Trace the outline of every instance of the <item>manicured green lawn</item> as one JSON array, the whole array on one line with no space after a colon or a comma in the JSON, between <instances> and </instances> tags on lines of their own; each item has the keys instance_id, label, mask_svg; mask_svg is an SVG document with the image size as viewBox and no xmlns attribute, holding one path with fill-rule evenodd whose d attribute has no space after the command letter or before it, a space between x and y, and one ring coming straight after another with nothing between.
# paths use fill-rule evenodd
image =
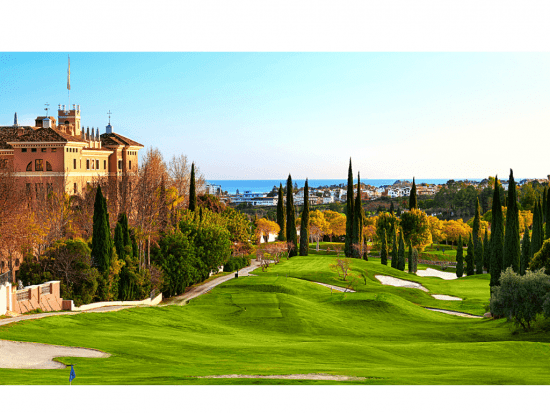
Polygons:
<instances>
[{"instance_id":1,"label":"manicured green lawn","mask_svg":"<svg viewBox=\"0 0 550 413\"><path fill-rule=\"evenodd\" d=\"M235 374L291 374L322 373L367 377L366 384L550 384L550 333L517 333L506 320L468 319L425 310L421 305L444 307L444 303L458 310L480 313L488 297L488 277L476 276L450 281L413 276L381 265L373 259L368 262L354 260L353 270L368 270L367 285L359 276L354 286L359 292L342 294L308 281L313 280L343 285L327 268L334 257L311 256L293 258L270 268L267 274L230 280L184 306L139 308L110 313L95 313L44 318L0 327L0 338L95 348L113 354L108 359L61 358L64 363L75 363L77 378L72 384L340 384L353 382L294 381L259 379L197 379L192 376ZM26 370L4 369L0 375L1 384L68 384L69 370ZM422 291L380 285L374 276L379 273L422 282L431 292L464 296L466 305L435 300Z\"/></svg>"}]
</instances>

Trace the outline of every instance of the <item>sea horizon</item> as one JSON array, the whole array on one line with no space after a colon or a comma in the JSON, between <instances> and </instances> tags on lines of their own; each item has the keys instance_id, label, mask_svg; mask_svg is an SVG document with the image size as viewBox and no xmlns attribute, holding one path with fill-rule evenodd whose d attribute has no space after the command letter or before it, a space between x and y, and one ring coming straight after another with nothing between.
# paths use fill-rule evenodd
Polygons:
<instances>
[{"instance_id":1,"label":"sea horizon","mask_svg":"<svg viewBox=\"0 0 550 413\"><path fill-rule=\"evenodd\" d=\"M245 191L249 191L262 193L269 192L275 187L279 187L279 184L286 185L286 179L250 180L228 180L210 179L207 183L221 186L222 191L226 191L230 194L235 194L238 190L240 194ZM309 188L316 188L324 186L341 185L339 184L347 185L347 178L341 179L308 179ZM416 184L444 184L452 179L456 181L466 180L479 182L486 178L449 178L415 179ZM361 182L370 185L377 187L388 185L392 185L397 181L408 181L412 182L412 179L361 179ZM300 189L305 186L305 179L293 179L293 184L297 184ZM358 179L354 179L355 184Z\"/></svg>"}]
</instances>

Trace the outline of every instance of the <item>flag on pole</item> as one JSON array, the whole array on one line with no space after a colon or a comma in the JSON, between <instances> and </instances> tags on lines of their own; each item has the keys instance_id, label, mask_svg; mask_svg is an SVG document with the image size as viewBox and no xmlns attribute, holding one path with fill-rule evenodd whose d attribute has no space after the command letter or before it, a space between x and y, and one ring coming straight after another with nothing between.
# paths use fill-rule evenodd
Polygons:
<instances>
[{"instance_id":1,"label":"flag on pole","mask_svg":"<svg viewBox=\"0 0 550 413\"><path fill-rule=\"evenodd\" d=\"M70 378L69 376L70 385L72 381L75 377L76 377L73 365L71 365Z\"/></svg>"},{"instance_id":2,"label":"flag on pole","mask_svg":"<svg viewBox=\"0 0 550 413\"><path fill-rule=\"evenodd\" d=\"M70 56L68 56L68 66L67 83L67 89L70 90Z\"/></svg>"}]
</instances>

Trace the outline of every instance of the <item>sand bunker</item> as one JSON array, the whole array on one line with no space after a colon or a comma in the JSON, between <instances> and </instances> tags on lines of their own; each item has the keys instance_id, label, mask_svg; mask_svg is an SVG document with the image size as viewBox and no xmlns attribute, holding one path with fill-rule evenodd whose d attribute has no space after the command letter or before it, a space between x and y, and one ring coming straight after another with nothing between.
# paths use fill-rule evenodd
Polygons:
<instances>
[{"instance_id":1,"label":"sand bunker","mask_svg":"<svg viewBox=\"0 0 550 413\"><path fill-rule=\"evenodd\" d=\"M392 276L374 275L383 285L387 285L399 287L414 288L419 289L423 291L428 292L428 290L420 284L415 282L403 280L398 278L390 277Z\"/></svg>"},{"instance_id":2,"label":"sand bunker","mask_svg":"<svg viewBox=\"0 0 550 413\"><path fill-rule=\"evenodd\" d=\"M425 270L418 270L416 274L417 275L423 277L438 277L447 280L452 280L457 278L456 274L437 270L430 268L429 268Z\"/></svg>"},{"instance_id":3,"label":"sand bunker","mask_svg":"<svg viewBox=\"0 0 550 413\"><path fill-rule=\"evenodd\" d=\"M462 298L446 295L432 294L432 297L438 300L443 300L458 301L462 301Z\"/></svg>"},{"instance_id":4,"label":"sand bunker","mask_svg":"<svg viewBox=\"0 0 550 413\"><path fill-rule=\"evenodd\" d=\"M429 310L443 313L453 315L470 318L483 318L483 317L465 313L455 311L439 309L434 308L424 307L424 308Z\"/></svg>"},{"instance_id":5,"label":"sand bunker","mask_svg":"<svg viewBox=\"0 0 550 413\"><path fill-rule=\"evenodd\" d=\"M231 375L224 375L202 376L196 378L245 378L274 379L304 380L320 380L343 381L361 381L366 380L366 377L340 376L336 375L322 374L303 374L281 375L240 375L235 374Z\"/></svg>"},{"instance_id":6,"label":"sand bunker","mask_svg":"<svg viewBox=\"0 0 550 413\"><path fill-rule=\"evenodd\" d=\"M332 288L334 290L342 292L355 292L354 290L345 288L346 287L341 287L327 284L318 282L313 282L315 283L324 286L328 288Z\"/></svg>"},{"instance_id":7,"label":"sand bunker","mask_svg":"<svg viewBox=\"0 0 550 413\"><path fill-rule=\"evenodd\" d=\"M69 347L35 343L0 340L0 368L21 369L61 369L66 368L65 364L53 360L53 358L62 357L108 358L110 354L101 351L76 347Z\"/></svg>"}]
</instances>

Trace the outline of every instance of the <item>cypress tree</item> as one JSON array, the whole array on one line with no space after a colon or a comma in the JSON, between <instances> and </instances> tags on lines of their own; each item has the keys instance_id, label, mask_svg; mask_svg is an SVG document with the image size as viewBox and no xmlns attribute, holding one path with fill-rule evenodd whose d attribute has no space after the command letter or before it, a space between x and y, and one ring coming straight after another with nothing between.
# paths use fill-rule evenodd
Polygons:
<instances>
[{"instance_id":1,"label":"cypress tree","mask_svg":"<svg viewBox=\"0 0 550 413\"><path fill-rule=\"evenodd\" d=\"M393 215L394 213L394 206L393 201L390 201L390 206L389 213Z\"/></svg>"},{"instance_id":2,"label":"cypress tree","mask_svg":"<svg viewBox=\"0 0 550 413\"><path fill-rule=\"evenodd\" d=\"M469 275L473 275L474 273L474 262L475 258L474 253L474 247L471 233L469 239L468 243L466 259L466 274Z\"/></svg>"},{"instance_id":3,"label":"cypress tree","mask_svg":"<svg viewBox=\"0 0 550 413\"><path fill-rule=\"evenodd\" d=\"M475 248L477 253L477 245L479 241L481 228L481 206L480 208L479 198L476 198L477 202L473 224L473 228L472 232L474 245Z\"/></svg>"},{"instance_id":4,"label":"cypress tree","mask_svg":"<svg viewBox=\"0 0 550 413\"><path fill-rule=\"evenodd\" d=\"M278 193L277 214L277 222L280 228L280 231L278 237L278 241L286 241L286 219L285 214L284 197L282 184L281 182Z\"/></svg>"},{"instance_id":5,"label":"cypress tree","mask_svg":"<svg viewBox=\"0 0 550 413\"><path fill-rule=\"evenodd\" d=\"M132 243L130 235L128 220L126 213L122 213L120 217L119 218L119 223L120 221L122 227L123 243L124 246L132 246Z\"/></svg>"},{"instance_id":6,"label":"cypress tree","mask_svg":"<svg viewBox=\"0 0 550 413\"><path fill-rule=\"evenodd\" d=\"M475 248L476 270L476 274L483 274L484 254L484 246L481 239L482 238L478 239L477 245Z\"/></svg>"},{"instance_id":7,"label":"cypress tree","mask_svg":"<svg viewBox=\"0 0 550 413\"><path fill-rule=\"evenodd\" d=\"M488 235L489 230L486 230L484 239L483 243L484 255L484 266L488 273L490 273L490 269L491 251L490 243Z\"/></svg>"},{"instance_id":8,"label":"cypress tree","mask_svg":"<svg viewBox=\"0 0 550 413\"><path fill-rule=\"evenodd\" d=\"M399 245L398 256L398 260L397 269L404 271L405 269L405 248L403 236L403 232L400 233Z\"/></svg>"},{"instance_id":9,"label":"cypress tree","mask_svg":"<svg viewBox=\"0 0 550 413\"><path fill-rule=\"evenodd\" d=\"M532 258L536 252L540 249L541 245L539 243L540 237L539 230L540 228L539 221L538 202L535 202L535 206L533 216L532 232L532 236L530 242L530 246L529 257Z\"/></svg>"},{"instance_id":10,"label":"cypress tree","mask_svg":"<svg viewBox=\"0 0 550 413\"><path fill-rule=\"evenodd\" d=\"M550 220L550 190L547 190L546 210L546 213L547 221ZM545 239L546 239L550 238L550 225L548 225L548 221L546 227Z\"/></svg>"},{"instance_id":11,"label":"cypress tree","mask_svg":"<svg viewBox=\"0 0 550 413\"><path fill-rule=\"evenodd\" d=\"M415 248L413 248L412 251L413 273L415 274L417 273L418 259L418 250Z\"/></svg>"},{"instance_id":12,"label":"cypress tree","mask_svg":"<svg viewBox=\"0 0 550 413\"><path fill-rule=\"evenodd\" d=\"M544 187L542 201L542 207L543 221L541 222L545 223L547 218L547 198L548 194L547 191L548 187Z\"/></svg>"},{"instance_id":13,"label":"cypress tree","mask_svg":"<svg viewBox=\"0 0 550 413\"><path fill-rule=\"evenodd\" d=\"M462 277L464 268L463 267L463 252L462 239L460 234L459 236L457 249L456 258L456 263L457 261L456 268L456 274L458 278Z\"/></svg>"},{"instance_id":14,"label":"cypress tree","mask_svg":"<svg viewBox=\"0 0 550 413\"><path fill-rule=\"evenodd\" d=\"M346 213L346 225L345 248L345 257L352 257L352 248L351 246L353 242L352 237L353 239L354 213L354 198L353 181L352 168L351 157L350 160L348 174L347 198Z\"/></svg>"},{"instance_id":15,"label":"cypress tree","mask_svg":"<svg viewBox=\"0 0 550 413\"><path fill-rule=\"evenodd\" d=\"M295 217L295 211L293 199L293 188L291 175L289 174L287 181L287 196L286 205L287 221L286 234L287 242L292 242L294 246L293 250L289 252L289 258L296 256L298 247L296 226Z\"/></svg>"},{"instance_id":16,"label":"cypress tree","mask_svg":"<svg viewBox=\"0 0 550 413\"><path fill-rule=\"evenodd\" d=\"M539 251L544 241L544 225L543 210L541 201L539 199L538 203L539 215L539 246L540 244Z\"/></svg>"},{"instance_id":17,"label":"cypress tree","mask_svg":"<svg viewBox=\"0 0 550 413\"><path fill-rule=\"evenodd\" d=\"M397 243L395 231L394 230L393 235L392 249L391 262L391 267L393 268L397 268L398 264L398 256Z\"/></svg>"},{"instance_id":18,"label":"cypress tree","mask_svg":"<svg viewBox=\"0 0 550 413\"><path fill-rule=\"evenodd\" d=\"M492 207L492 222L491 226L492 230L491 237L491 257L490 266L491 274L490 287L500 285L499 278L500 280L500 275L503 269L503 249L504 233L502 211L500 196L500 191L498 185L498 177L495 175L495 183Z\"/></svg>"},{"instance_id":19,"label":"cypress tree","mask_svg":"<svg viewBox=\"0 0 550 413\"><path fill-rule=\"evenodd\" d=\"M354 203L354 219L352 231L352 245L362 245L363 238L362 235L362 205L361 198L360 179L360 175L358 172L358 179L357 196ZM362 258L359 250L352 249L353 257L358 258Z\"/></svg>"},{"instance_id":20,"label":"cypress tree","mask_svg":"<svg viewBox=\"0 0 550 413\"><path fill-rule=\"evenodd\" d=\"M417 198L415 180L414 176L412 186L410 193L409 204L409 208L410 210L414 209L418 209Z\"/></svg>"},{"instance_id":21,"label":"cypress tree","mask_svg":"<svg viewBox=\"0 0 550 413\"><path fill-rule=\"evenodd\" d=\"M109 269L111 261L113 244L110 231L109 220L106 199L103 197L100 185L98 185L94 205L92 244L92 249L91 253L92 259L92 266L98 268L100 273L104 273Z\"/></svg>"},{"instance_id":22,"label":"cypress tree","mask_svg":"<svg viewBox=\"0 0 550 413\"><path fill-rule=\"evenodd\" d=\"M126 256L124 247L123 232L122 226L120 222L117 222L115 229L114 242L118 258L124 260L125 256Z\"/></svg>"},{"instance_id":23,"label":"cypress tree","mask_svg":"<svg viewBox=\"0 0 550 413\"><path fill-rule=\"evenodd\" d=\"M386 231L384 227L382 231L381 251L381 264L383 265L387 265L387 248Z\"/></svg>"},{"instance_id":24,"label":"cypress tree","mask_svg":"<svg viewBox=\"0 0 550 413\"><path fill-rule=\"evenodd\" d=\"M304 207L302 211L301 219L300 234L300 256L307 256L309 248L309 195L308 178L305 182L304 193Z\"/></svg>"},{"instance_id":25,"label":"cypress tree","mask_svg":"<svg viewBox=\"0 0 550 413\"><path fill-rule=\"evenodd\" d=\"M169 216L167 204L166 191L164 177L164 175L161 180L161 183L159 197L159 228L161 233L165 232L168 226L169 222Z\"/></svg>"},{"instance_id":26,"label":"cypress tree","mask_svg":"<svg viewBox=\"0 0 550 413\"><path fill-rule=\"evenodd\" d=\"M512 168L510 171L510 176L509 180L507 209L505 233L504 250L504 262L503 267L505 269L511 266L514 272L519 272L520 268L520 254L519 221L516 191Z\"/></svg>"},{"instance_id":27,"label":"cypress tree","mask_svg":"<svg viewBox=\"0 0 550 413\"><path fill-rule=\"evenodd\" d=\"M409 240L408 245L408 272L410 273L414 273L413 252L412 249L413 249L412 245L411 240Z\"/></svg>"},{"instance_id":28,"label":"cypress tree","mask_svg":"<svg viewBox=\"0 0 550 413\"><path fill-rule=\"evenodd\" d=\"M531 258L530 251L530 247L529 230L526 225L524 232L521 249L522 249L522 253L520 267L520 275L525 275L526 270L528 269L528 265Z\"/></svg>"},{"instance_id":29,"label":"cypress tree","mask_svg":"<svg viewBox=\"0 0 550 413\"><path fill-rule=\"evenodd\" d=\"M196 187L195 186L195 170L194 163L192 163L191 170L190 178L189 199L189 205L188 209L191 211L195 211L197 207Z\"/></svg>"}]
</instances>

